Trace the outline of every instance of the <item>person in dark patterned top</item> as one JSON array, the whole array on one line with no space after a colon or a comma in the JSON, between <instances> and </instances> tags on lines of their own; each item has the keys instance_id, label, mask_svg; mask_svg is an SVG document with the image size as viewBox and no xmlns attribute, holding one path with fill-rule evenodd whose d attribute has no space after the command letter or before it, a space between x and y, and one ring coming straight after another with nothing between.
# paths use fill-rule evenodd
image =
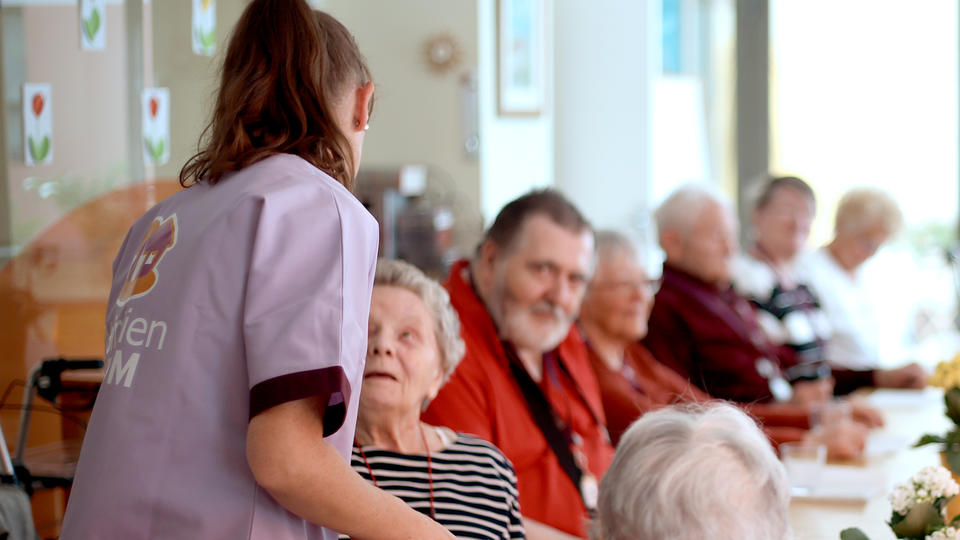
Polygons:
<instances>
[{"instance_id":1,"label":"person in dark patterned top","mask_svg":"<svg viewBox=\"0 0 960 540\"><path fill-rule=\"evenodd\" d=\"M444 289L413 266L399 261L380 260L376 271L370 312L368 346L351 466L368 481L400 498L413 508L431 517L459 538L492 539L525 538L513 465L495 446L476 437L421 422L420 415L458 364L464 353L464 344L459 334L459 320Z\"/></svg>"},{"instance_id":2,"label":"person in dark patterned top","mask_svg":"<svg viewBox=\"0 0 960 540\"><path fill-rule=\"evenodd\" d=\"M821 305L820 300L798 272L795 263L806 244L815 212L816 200L812 188L802 179L790 176L767 178L758 185L751 217L751 242L745 253L734 261L734 286L741 295L748 297L757 309L758 321L770 340L780 347L780 357L789 381L814 380L832 377L835 381L835 394L845 394L865 386L922 388L925 377L922 368L914 364L895 369L854 369L834 362L827 344L834 330Z\"/></svg>"}]
</instances>

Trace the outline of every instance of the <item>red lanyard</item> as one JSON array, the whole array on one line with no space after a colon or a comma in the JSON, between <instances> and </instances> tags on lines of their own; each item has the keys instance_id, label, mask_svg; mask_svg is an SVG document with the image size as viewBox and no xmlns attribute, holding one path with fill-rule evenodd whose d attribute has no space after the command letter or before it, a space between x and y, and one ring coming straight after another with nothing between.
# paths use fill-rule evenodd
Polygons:
<instances>
[{"instance_id":1,"label":"red lanyard","mask_svg":"<svg viewBox=\"0 0 960 540\"><path fill-rule=\"evenodd\" d=\"M428 472L429 504L430 504L430 517L436 521L435 512L434 494L432 476L432 461L429 447L427 443L423 429L422 424L419 424L419 428L421 437L426 453ZM362 447L355 440L354 443L357 447L370 476L374 486L379 487L372 469Z\"/></svg>"}]
</instances>

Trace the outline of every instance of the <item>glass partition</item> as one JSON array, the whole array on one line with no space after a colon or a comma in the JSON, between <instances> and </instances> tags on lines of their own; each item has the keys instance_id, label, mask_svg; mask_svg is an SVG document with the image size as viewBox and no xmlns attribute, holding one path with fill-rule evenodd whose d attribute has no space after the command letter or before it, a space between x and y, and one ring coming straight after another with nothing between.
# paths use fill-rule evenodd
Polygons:
<instances>
[{"instance_id":1,"label":"glass partition","mask_svg":"<svg viewBox=\"0 0 960 540\"><path fill-rule=\"evenodd\" d=\"M818 215L813 227L811 248L831 240L835 208L841 196L852 187L873 186L887 190L898 202L905 216L906 231L865 265L865 277L871 282L881 320L881 352L890 364L913 358L932 360L954 352L958 343L952 335L956 296L945 253L955 240L958 212L958 8L955 2L921 1L908 4L864 0L795 2L790 0L770 0L771 171L796 174L809 181L818 195Z\"/></svg>"}]
</instances>

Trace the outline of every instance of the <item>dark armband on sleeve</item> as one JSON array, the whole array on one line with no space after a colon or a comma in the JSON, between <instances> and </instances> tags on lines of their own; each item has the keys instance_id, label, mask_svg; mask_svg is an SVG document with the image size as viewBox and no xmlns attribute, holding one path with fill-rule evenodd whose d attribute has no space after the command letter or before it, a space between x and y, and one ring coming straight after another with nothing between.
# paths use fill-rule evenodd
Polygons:
<instances>
[{"instance_id":1,"label":"dark armband on sleeve","mask_svg":"<svg viewBox=\"0 0 960 540\"><path fill-rule=\"evenodd\" d=\"M263 381L253 386L250 391L250 420L267 409L288 402L318 396L324 405L323 415L324 437L331 435L341 427L346 415L346 405L342 391L345 380L342 368L337 366L288 374Z\"/></svg>"}]
</instances>

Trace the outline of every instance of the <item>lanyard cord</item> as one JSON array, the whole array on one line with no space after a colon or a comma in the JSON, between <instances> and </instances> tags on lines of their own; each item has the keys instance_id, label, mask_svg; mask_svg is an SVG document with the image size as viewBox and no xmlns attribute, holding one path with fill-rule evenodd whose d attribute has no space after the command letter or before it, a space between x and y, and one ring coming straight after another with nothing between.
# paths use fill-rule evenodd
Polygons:
<instances>
[{"instance_id":1,"label":"lanyard cord","mask_svg":"<svg viewBox=\"0 0 960 540\"><path fill-rule=\"evenodd\" d=\"M430 450L426 440L422 424L418 424L421 437L426 453L428 473L428 484L429 494L430 518L436 520L435 513L434 491L433 487L432 470L432 460ZM363 449L355 440L354 443L358 450L370 476L374 486L379 487L371 466Z\"/></svg>"}]
</instances>

